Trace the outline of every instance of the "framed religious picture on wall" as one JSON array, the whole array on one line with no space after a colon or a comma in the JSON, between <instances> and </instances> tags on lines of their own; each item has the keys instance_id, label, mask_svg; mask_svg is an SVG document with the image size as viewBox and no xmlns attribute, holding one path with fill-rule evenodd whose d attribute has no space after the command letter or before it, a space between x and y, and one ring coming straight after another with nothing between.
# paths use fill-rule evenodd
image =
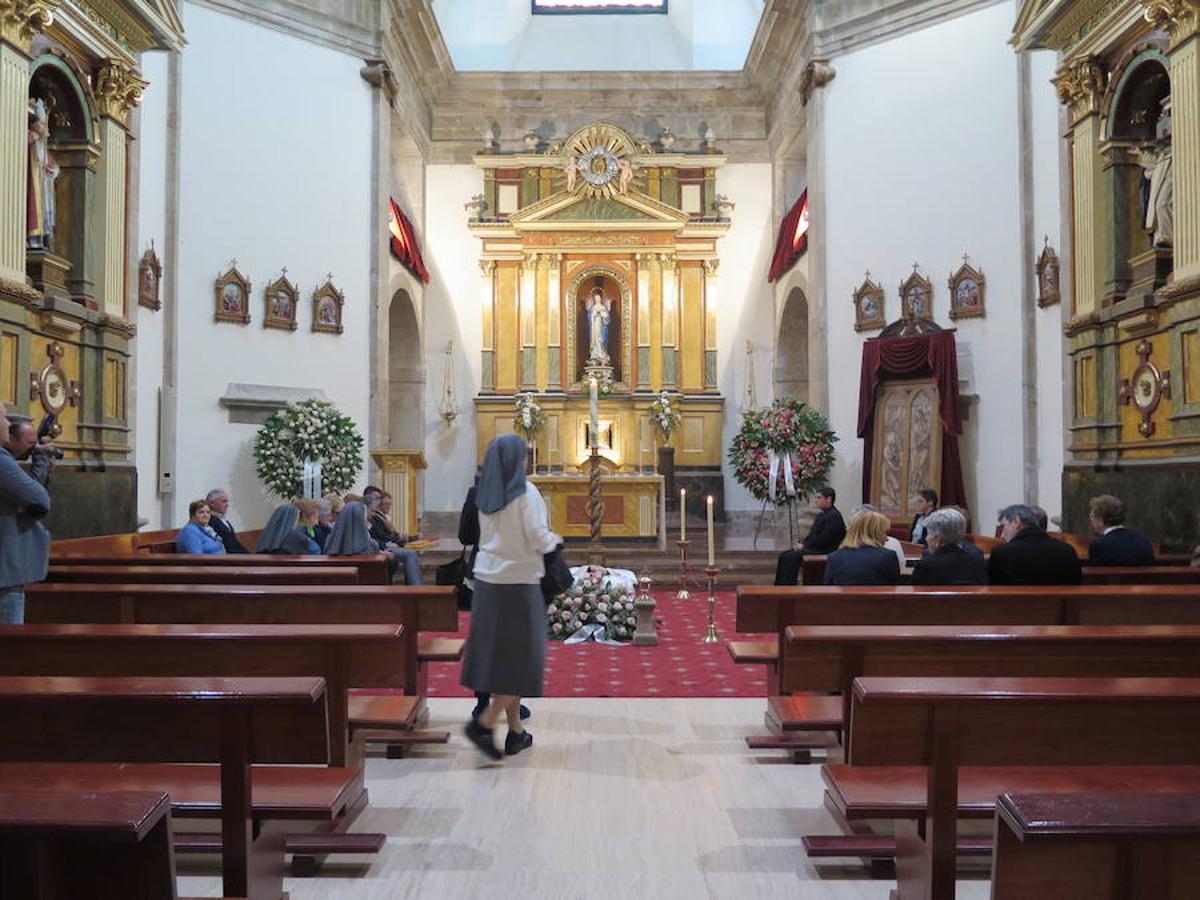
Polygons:
<instances>
[{"instance_id":1,"label":"framed religious picture on wall","mask_svg":"<svg viewBox=\"0 0 1200 900\"><path fill-rule=\"evenodd\" d=\"M214 316L216 322L224 321L245 324L250 322L249 300L251 284L237 269L236 258L227 272L217 278L214 287L214 299L215 305Z\"/></svg>"},{"instance_id":2,"label":"framed religious picture on wall","mask_svg":"<svg viewBox=\"0 0 1200 900\"><path fill-rule=\"evenodd\" d=\"M264 295L265 303L264 327L286 330L295 330L297 326L296 322L298 301L299 297L297 288L288 280L285 266L279 278L266 287Z\"/></svg>"},{"instance_id":3,"label":"framed religious picture on wall","mask_svg":"<svg viewBox=\"0 0 1200 900\"><path fill-rule=\"evenodd\" d=\"M962 264L957 271L951 274L948 282L950 293L950 318L954 320L976 317L983 317L985 313L985 278L982 272L971 265L968 257L964 255Z\"/></svg>"},{"instance_id":4,"label":"framed religious picture on wall","mask_svg":"<svg viewBox=\"0 0 1200 900\"><path fill-rule=\"evenodd\" d=\"M144 253L139 263L138 284L138 305L154 310L159 310L161 306L161 286L162 266L156 254L152 240L151 245Z\"/></svg>"},{"instance_id":5,"label":"framed religious picture on wall","mask_svg":"<svg viewBox=\"0 0 1200 900\"><path fill-rule=\"evenodd\" d=\"M1043 308L1058 303L1060 299L1060 265L1058 256L1050 244L1046 235L1043 249L1036 263L1036 268L1038 283L1038 295L1037 302L1038 306Z\"/></svg>"},{"instance_id":6,"label":"framed religious picture on wall","mask_svg":"<svg viewBox=\"0 0 1200 900\"><path fill-rule=\"evenodd\" d=\"M881 329L886 325L886 320L884 308L885 300L885 294L881 285L872 281L869 270L865 276L863 283L854 291L853 298L855 313L855 329L860 332Z\"/></svg>"},{"instance_id":7,"label":"framed religious picture on wall","mask_svg":"<svg viewBox=\"0 0 1200 900\"><path fill-rule=\"evenodd\" d=\"M313 295L313 308L312 331L339 334L343 333L342 312L344 301L344 294L333 285L331 272L327 277L325 283L316 290Z\"/></svg>"},{"instance_id":8,"label":"framed religious picture on wall","mask_svg":"<svg viewBox=\"0 0 1200 900\"><path fill-rule=\"evenodd\" d=\"M932 284L929 279L919 273L919 264L914 263L912 273L900 286L903 319L924 319L932 321Z\"/></svg>"}]
</instances>

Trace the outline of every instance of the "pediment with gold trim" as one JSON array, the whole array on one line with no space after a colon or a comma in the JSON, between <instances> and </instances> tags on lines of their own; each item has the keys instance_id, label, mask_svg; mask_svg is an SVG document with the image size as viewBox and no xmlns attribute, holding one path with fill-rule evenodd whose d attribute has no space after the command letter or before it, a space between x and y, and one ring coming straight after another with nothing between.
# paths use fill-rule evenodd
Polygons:
<instances>
[{"instance_id":1,"label":"pediment with gold trim","mask_svg":"<svg viewBox=\"0 0 1200 900\"><path fill-rule=\"evenodd\" d=\"M610 229L665 230L680 231L688 224L689 217L686 213L642 193L633 191L611 197L591 197L584 194L561 191L510 215L509 225L517 231L560 230L599 223Z\"/></svg>"}]
</instances>

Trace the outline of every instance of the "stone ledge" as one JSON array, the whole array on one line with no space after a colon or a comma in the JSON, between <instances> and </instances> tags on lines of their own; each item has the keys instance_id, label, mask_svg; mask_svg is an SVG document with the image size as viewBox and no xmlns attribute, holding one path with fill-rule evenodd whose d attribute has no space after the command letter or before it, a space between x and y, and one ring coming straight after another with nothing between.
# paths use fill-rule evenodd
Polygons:
<instances>
[{"instance_id":1,"label":"stone ledge","mask_svg":"<svg viewBox=\"0 0 1200 900\"><path fill-rule=\"evenodd\" d=\"M262 424L271 413L284 408L289 404L311 399L329 401L327 395L320 388L304 388L236 383L228 383L225 394L218 399L219 404L229 411L229 423L234 424Z\"/></svg>"}]
</instances>

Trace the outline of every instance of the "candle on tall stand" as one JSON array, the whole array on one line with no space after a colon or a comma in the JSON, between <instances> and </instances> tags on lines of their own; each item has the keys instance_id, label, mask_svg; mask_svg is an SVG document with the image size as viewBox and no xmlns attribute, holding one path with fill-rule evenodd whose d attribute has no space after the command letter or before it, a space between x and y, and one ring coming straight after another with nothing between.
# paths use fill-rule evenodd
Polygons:
<instances>
[{"instance_id":1,"label":"candle on tall stand","mask_svg":"<svg viewBox=\"0 0 1200 900\"><path fill-rule=\"evenodd\" d=\"M680 488L680 503L679 507L680 515L680 541L686 541L686 489Z\"/></svg>"},{"instance_id":2,"label":"candle on tall stand","mask_svg":"<svg viewBox=\"0 0 1200 900\"><path fill-rule=\"evenodd\" d=\"M708 562L708 567L715 567L714 521L714 517L713 496L708 494L706 503L707 509Z\"/></svg>"},{"instance_id":3,"label":"candle on tall stand","mask_svg":"<svg viewBox=\"0 0 1200 900\"><path fill-rule=\"evenodd\" d=\"M598 448L598 428L599 424L598 413L598 380L593 376L589 381L590 420L592 435L590 445L592 449Z\"/></svg>"}]
</instances>

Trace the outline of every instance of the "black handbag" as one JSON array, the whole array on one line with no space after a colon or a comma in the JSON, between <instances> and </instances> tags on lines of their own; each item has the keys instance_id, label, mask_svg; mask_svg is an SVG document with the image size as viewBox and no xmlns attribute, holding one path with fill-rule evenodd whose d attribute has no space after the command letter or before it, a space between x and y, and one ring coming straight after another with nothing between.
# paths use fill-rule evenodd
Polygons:
<instances>
[{"instance_id":1,"label":"black handbag","mask_svg":"<svg viewBox=\"0 0 1200 900\"><path fill-rule=\"evenodd\" d=\"M547 606L551 604L555 597L569 589L574 584L574 579L565 561L561 543L556 549L544 555L544 565L545 573L541 580L540 585L544 600Z\"/></svg>"},{"instance_id":2,"label":"black handbag","mask_svg":"<svg viewBox=\"0 0 1200 900\"><path fill-rule=\"evenodd\" d=\"M467 547L464 547L459 558L438 566L435 573L435 583L439 585L451 585L455 587L455 593L457 604L459 610L470 610L474 592L464 584L464 578L467 573L468 564L466 558Z\"/></svg>"}]
</instances>

